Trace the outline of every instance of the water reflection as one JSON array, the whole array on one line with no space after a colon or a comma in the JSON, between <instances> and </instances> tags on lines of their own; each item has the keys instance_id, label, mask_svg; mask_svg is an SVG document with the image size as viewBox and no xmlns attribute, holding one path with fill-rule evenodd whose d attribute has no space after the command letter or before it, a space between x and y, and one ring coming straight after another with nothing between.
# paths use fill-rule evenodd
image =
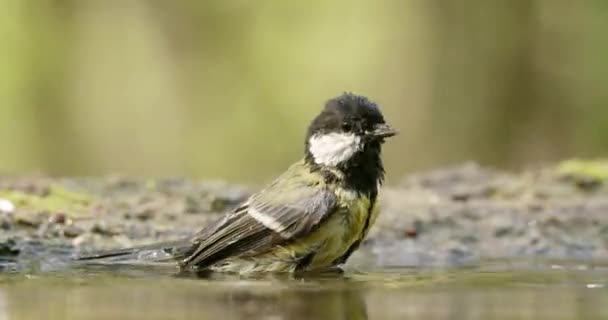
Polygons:
<instances>
[{"instance_id":1,"label":"water reflection","mask_svg":"<svg viewBox=\"0 0 608 320\"><path fill-rule=\"evenodd\" d=\"M250 319L262 316L269 319L368 319L365 302L360 292L348 289L328 290L311 290L279 292L261 294L253 292L238 292L226 293L219 302L226 306L227 310L224 314L237 319Z\"/></svg>"},{"instance_id":2,"label":"water reflection","mask_svg":"<svg viewBox=\"0 0 608 320\"><path fill-rule=\"evenodd\" d=\"M245 278L234 276L216 276L212 278L202 278L189 275L172 276L168 269L161 269L152 280L149 268L126 268L110 271L116 268L97 267L89 270L86 277L79 277L72 273L38 276L15 276L7 278L5 291L8 313L16 319L98 319L105 318L128 319L166 319L170 318L187 319L289 319L368 319L363 287L342 276L303 278L272 276Z\"/></svg>"},{"instance_id":3,"label":"water reflection","mask_svg":"<svg viewBox=\"0 0 608 320\"><path fill-rule=\"evenodd\" d=\"M214 297L215 303L222 306L224 310L217 310L230 318L241 319L254 319L260 317L271 319L368 319L366 305L363 295L362 286L353 281L340 270L336 270L319 274L288 275L284 274L267 275L261 274L246 277L209 273L180 273L175 277L185 279L196 279L212 284L227 284L231 288Z\"/></svg>"},{"instance_id":4,"label":"water reflection","mask_svg":"<svg viewBox=\"0 0 608 320\"><path fill-rule=\"evenodd\" d=\"M460 270L387 270L364 274L354 273L297 277L271 276L256 277L220 276L201 278L190 275L175 275L175 268L132 268L112 266L72 270L68 272L39 274L0 274L0 319L198 319L374 319L475 319L486 320L509 319L608 319L608 292L607 287L608 269L589 269L495 270L491 271L476 269Z\"/></svg>"}]
</instances>

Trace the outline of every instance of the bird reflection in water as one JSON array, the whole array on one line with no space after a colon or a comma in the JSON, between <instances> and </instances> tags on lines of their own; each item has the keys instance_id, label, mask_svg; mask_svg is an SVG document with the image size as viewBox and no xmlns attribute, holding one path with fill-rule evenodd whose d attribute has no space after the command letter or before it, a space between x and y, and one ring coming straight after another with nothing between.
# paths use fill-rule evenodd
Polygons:
<instances>
[{"instance_id":1,"label":"bird reflection in water","mask_svg":"<svg viewBox=\"0 0 608 320\"><path fill-rule=\"evenodd\" d=\"M224 315L231 319L253 319L261 317L267 319L368 319L367 310L363 288L355 282L351 281L339 270L313 275L309 274L293 275L269 274L243 277L217 274L188 274L180 273L178 277L190 277L202 280L225 284L230 283L231 290L225 290L220 294L212 296L224 310Z\"/></svg>"}]
</instances>

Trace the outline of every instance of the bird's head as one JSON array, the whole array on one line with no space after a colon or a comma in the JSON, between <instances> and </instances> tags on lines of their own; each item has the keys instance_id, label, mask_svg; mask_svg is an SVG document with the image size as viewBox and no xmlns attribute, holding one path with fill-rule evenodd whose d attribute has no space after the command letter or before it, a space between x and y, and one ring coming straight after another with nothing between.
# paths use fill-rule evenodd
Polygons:
<instances>
[{"instance_id":1,"label":"bird's head","mask_svg":"<svg viewBox=\"0 0 608 320\"><path fill-rule=\"evenodd\" d=\"M307 161L320 166L337 167L344 167L349 163L358 159L364 161L371 157L379 158L381 147L386 138L394 136L398 133L386 123L382 114L377 105L363 96L346 93L328 101L320 114L313 120L308 129L306 144ZM362 156L366 154L370 157Z\"/></svg>"}]
</instances>

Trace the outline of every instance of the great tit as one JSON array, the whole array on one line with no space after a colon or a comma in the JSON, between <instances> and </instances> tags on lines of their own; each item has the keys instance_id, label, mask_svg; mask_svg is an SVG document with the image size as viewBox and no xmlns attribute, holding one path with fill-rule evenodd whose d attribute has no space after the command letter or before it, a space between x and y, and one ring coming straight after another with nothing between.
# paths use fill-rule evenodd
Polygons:
<instances>
[{"instance_id":1,"label":"great tit","mask_svg":"<svg viewBox=\"0 0 608 320\"><path fill-rule=\"evenodd\" d=\"M385 174L381 158L381 149L385 139L394 136L397 132L387 124L378 106L363 96L345 93L328 101L319 115L314 118L307 130L304 158L292 165L274 181L215 222L207 226L186 241L106 252L80 257L80 261L125 255L162 248L176 261L182 270L225 272L242 274L264 272L296 272L319 271L336 267L344 263L363 241L378 215L377 195Z\"/></svg>"}]
</instances>

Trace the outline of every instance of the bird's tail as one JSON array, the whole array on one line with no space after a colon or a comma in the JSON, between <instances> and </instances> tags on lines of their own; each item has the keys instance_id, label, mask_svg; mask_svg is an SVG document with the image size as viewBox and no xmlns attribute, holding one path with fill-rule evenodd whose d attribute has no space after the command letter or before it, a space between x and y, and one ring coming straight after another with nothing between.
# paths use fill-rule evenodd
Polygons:
<instances>
[{"instance_id":1,"label":"bird's tail","mask_svg":"<svg viewBox=\"0 0 608 320\"><path fill-rule=\"evenodd\" d=\"M96 251L75 256L75 260L83 262L106 263L154 263L173 262L180 258L182 252L190 247L188 239L167 242L157 243L142 246L127 248L108 250Z\"/></svg>"}]
</instances>

